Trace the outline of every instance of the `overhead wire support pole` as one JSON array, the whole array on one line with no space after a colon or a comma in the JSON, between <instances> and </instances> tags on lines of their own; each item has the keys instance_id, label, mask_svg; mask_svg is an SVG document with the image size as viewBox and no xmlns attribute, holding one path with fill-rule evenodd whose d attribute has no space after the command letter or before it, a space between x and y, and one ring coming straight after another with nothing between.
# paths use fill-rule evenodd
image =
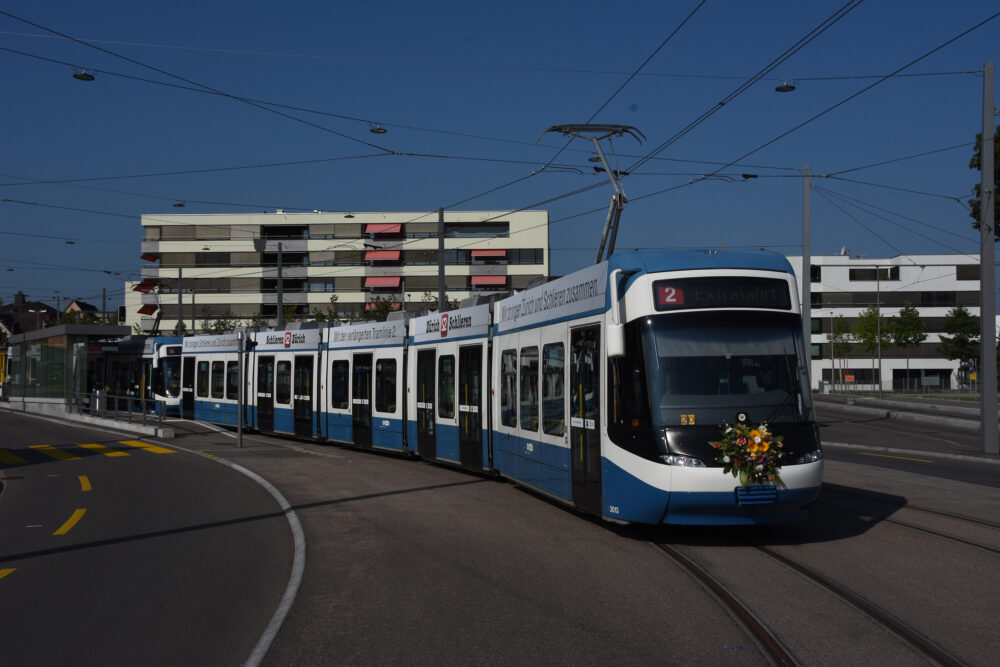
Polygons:
<instances>
[{"instance_id":1,"label":"overhead wire support pole","mask_svg":"<svg viewBox=\"0 0 1000 667\"><path fill-rule=\"evenodd\" d=\"M981 348L979 373L981 385L981 429L984 452L994 454L1000 453L1000 444L998 440L996 350L996 286L994 260L995 252L995 204L994 139L994 62L986 62L983 69L983 121L981 151L980 250L980 287L981 297L980 320Z\"/></svg>"},{"instance_id":2,"label":"overhead wire support pole","mask_svg":"<svg viewBox=\"0 0 1000 667\"><path fill-rule=\"evenodd\" d=\"M543 134L550 132L558 132L574 137L587 139L593 143L598 158L603 165L603 169L595 167L595 172L606 171L614 191L594 264L602 262L602 258L609 258L614 250L619 222L626 199L620 178L627 174L611 168L600 145L600 141L615 136L621 137L627 134L641 143L646 138L639 130L631 126L607 124L570 124L549 127ZM607 246L607 252L605 257L605 246Z\"/></svg>"}]
</instances>

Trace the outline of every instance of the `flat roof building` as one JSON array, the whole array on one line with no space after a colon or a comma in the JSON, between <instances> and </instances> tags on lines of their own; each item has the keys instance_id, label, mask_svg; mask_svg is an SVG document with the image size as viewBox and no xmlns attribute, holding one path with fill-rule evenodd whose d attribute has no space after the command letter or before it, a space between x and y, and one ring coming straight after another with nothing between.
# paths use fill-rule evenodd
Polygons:
<instances>
[{"instance_id":1,"label":"flat roof building","mask_svg":"<svg viewBox=\"0 0 1000 667\"><path fill-rule=\"evenodd\" d=\"M811 374L813 389L820 389L820 382L833 383L839 389L857 389L910 390L956 389L968 383L969 371L960 361L943 358L940 346L946 316L955 308L963 307L977 319L980 313L980 268L978 255L900 255L889 258L852 257L848 255L812 255L811 260ZM856 339L851 341L846 356L831 357L831 332L838 317L843 316L849 332L854 334L860 316L871 306L881 314L881 326L885 328L907 303L915 307L927 335L924 342L905 348L889 343L870 351ZM789 260L797 274L801 296L802 256L789 256Z\"/></svg>"},{"instance_id":2,"label":"flat roof building","mask_svg":"<svg viewBox=\"0 0 1000 667\"><path fill-rule=\"evenodd\" d=\"M130 284L126 297L126 323L150 332L157 321L160 332L172 332L181 316L186 331L203 331L220 322L277 322L279 290L285 319L354 319L376 309L419 310L437 306L439 265L439 212L342 212L276 213L201 215L143 215L141 223L144 231L142 281ZM549 274L548 212L544 211L445 211L441 222L446 299L455 302L473 295L519 289Z\"/></svg>"}]
</instances>

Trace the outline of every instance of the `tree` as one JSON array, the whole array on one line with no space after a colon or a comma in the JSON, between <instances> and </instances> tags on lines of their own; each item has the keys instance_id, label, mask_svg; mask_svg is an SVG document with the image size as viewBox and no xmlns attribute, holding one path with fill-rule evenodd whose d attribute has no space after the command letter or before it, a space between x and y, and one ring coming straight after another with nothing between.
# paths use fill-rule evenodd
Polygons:
<instances>
[{"instance_id":1,"label":"tree","mask_svg":"<svg viewBox=\"0 0 1000 667\"><path fill-rule=\"evenodd\" d=\"M975 221L973 226L976 230L980 229L981 212L982 180L981 176L974 186L975 197L969 200L970 210L970 215ZM1000 135L1000 128L996 128L994 139L994 192L1000 189L1000 141L997 140ZM977 133L974 154L970 161L969 167L981 173L982 169L982 152L983 138L982 133ZM1000 203L994 198L995 209L994 214L994 221L1000 221ZM1000 240L1000 233L995 233L995 240Z\"/></svg>"},{"instance_id":2,"label":"tree","mask_svg":"<svg viewBox=\"0 0 1000 667\"><path fill-rule=\"evenodd\" d=\"M859 315L854 331L854 339L862 345L871 356L873 372L872 373L873 383L881 383L881 379L875 371L875 360L877 351L889 345L890 339L885 325L879 322L880 313L878 308L873 304Z\"/></svg>"},{"instance_id":3,"label":"tree","mask_svg":"<svg viewBox=\"0 0 1000 667\"><path fill-rule=\"evenodd\" d=\"M218 334L230 332L240 326L240 321L229 311L218 317L212 319L209 315L209 310L206 306L202 311L203 322L202 320L203 327L202 332L210 334Z\"/></svg>"},{"instance_id":4,"label":"tree","mask_svg":"<svg viewBox=\"0 0 1000 667\"><path fill-rule=\"evenodd\" d=\"M399 310L399 304L390 296L376 296L370 303L375 304L374 308L369 311L369 319L376 321L385 321L388 317L389 313L394 311Z\"/></svg>"},{"instance_id":5,"label":"tree","mask_svg":"<svg viewBox=\"0 0 1000 667\"><path fill-rule=\"evenodd\" d=\"M849 353L852 340L852 336L850 327L844 315L838 315L833 321L830 337L831 349L831 355L833 359L841 360L839 371L839 376L841 384L843 383L843 370L846 365L846 360Z\"/></svg>"},{"instance_id":6,"label":"tree","mask_svg":"<svg viewBox=\"0 0 1000 667\"><path fill-rule=\"evenodd\" d=\"M339 298L335 293L329 297L330 307L326 310L317 308L316 310L311 311L312 319L317 322L328 322L340 319L337 304Z\"/></svg>"},{"instance_id":7,"label":"tree","mask_svg":"<svg viewBox=\"0 0 1000 667\"><path fill-rule=\"evenodd\" d=\"M909 377L909 347L915 346L924 341L927 336L924 325L917 310L908 300L897 316L890 318L887 328L893 344L903 348L906 354L906 390L910 388Z\"/></svg>"},{"instance_id":8,"label":"tree","mask_svg":"<svg viewBox=\"0 0 1000 667\"><path fill-rule=\"evenodd\" d=\"M944 332L951 336L940 335L941 341L939 348L941 355L948 359L963 362L967 362L974 359L978 361L980 342L980 330L979 317L971 315L965 307L959 306L949 311L945 318L943 325Z\"/></svg>"},{"instance_id":9,"label":"tree","mask_svg":"<svg viewBox=\"0 0 1000 667\"><path fill-rule=\"evenodd\" d=\"M438 310L438 296L429 291L425 291L420 299L419 303L422 309L427 310ZM459 307L459 301L445 297L446 304L444 310L448 311L456 309Z\"/></svg>"}]
</instances>

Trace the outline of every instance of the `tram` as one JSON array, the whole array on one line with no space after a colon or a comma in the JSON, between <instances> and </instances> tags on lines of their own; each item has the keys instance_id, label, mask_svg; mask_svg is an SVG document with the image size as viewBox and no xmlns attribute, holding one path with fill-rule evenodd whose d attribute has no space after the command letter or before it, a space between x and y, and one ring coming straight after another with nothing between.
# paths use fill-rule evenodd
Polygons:
<instances>
[{"instance_id":1,"label":"tram","mask_svg":"<svg viewBox=\"0 0 1000 667\"><path fill-rule=\"evenodd\" d=\"M820 493L823 462L809 387L805 345L795 277L786 258L773 252L626 251L582 270L494 302L402 320L346 326L246 332L244 424L265 432L393 451L508 479L584 512L612 521L654 524L759 524L801 520ZM229 425L237 423L238 368L237 334L185 338L182 375L184 416ZM712 445L725 425L739 422L762 424L783 439L782 483L745 489L724 470Z\"/></svg>"}]
</instances>

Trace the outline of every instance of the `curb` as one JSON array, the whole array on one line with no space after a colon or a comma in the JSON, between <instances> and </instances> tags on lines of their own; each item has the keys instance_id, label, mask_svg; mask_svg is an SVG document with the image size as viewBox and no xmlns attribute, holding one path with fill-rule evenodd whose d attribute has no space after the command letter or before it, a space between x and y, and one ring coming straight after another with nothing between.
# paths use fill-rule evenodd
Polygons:
<instances>
[{"instance_id":1,"label":"curb","mask_svg":"<svg viewBox=\"0 0 1000 667\"><path fill-rule=\"evenodd\" d=\"M886 453L903 454L933 458L939 458L962 461L1000 465L1000 456L995 457L985 454L981 456L933 451L893 448L849 443L829 442L822 442L821 447L841 448Z\"/></svg>"}]
</instances>

